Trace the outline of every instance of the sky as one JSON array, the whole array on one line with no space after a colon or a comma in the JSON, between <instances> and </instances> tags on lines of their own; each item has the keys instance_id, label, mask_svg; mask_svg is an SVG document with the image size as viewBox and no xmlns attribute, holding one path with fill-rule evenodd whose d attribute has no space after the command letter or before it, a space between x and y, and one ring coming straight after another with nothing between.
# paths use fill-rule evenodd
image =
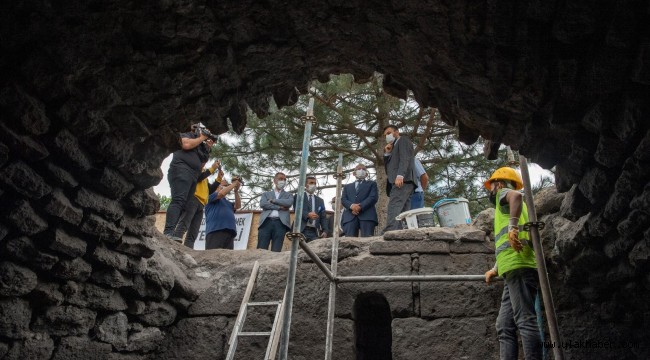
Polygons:
<instances>
[{"instance_id":1,"label":"sky","mask_svg":"<svg viewBox=\"0 0 650 360\"><path fill-rule=\"evenodd\" d=\"M171 196L171 194L167 178L167 173L172 157L171 154L161 163L161 168L164 176L160 183L156 186L154 188L155 193L162 195ZM529 172L531 181L535 184L538 183L542 175L550 176L553 180L553 174L550 172L533 163L529 163ZM336 188L328 188L322 190L319 195L325 200L327 210L331 210L330 201L332 198L336 196ZM347 173L346 176L343 180L343 185L344 185L353 180ZM230 174L227 173L227 169L225 169L227 179L230 179ZM271 188L273 183L269 182L269 191ZM424 204L431 207L434 204ZM209 166L210 162L206 165ZM213 179L209 180L213 182Z\"/></svg>"}]
</instances>

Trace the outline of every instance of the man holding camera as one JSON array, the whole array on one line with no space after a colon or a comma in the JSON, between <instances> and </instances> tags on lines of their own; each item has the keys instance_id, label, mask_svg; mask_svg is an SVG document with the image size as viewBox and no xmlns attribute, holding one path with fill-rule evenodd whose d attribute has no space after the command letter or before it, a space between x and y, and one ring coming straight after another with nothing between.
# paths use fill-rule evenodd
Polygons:
<instances>
[{"instance_id":1,"label":"man holding camera","mask_svg":"<svg viewBox=\"0 0 650 360\"><path fill-rule=\"evenodd\" d=\"M181 149L175 151L168 172L168 179L171 191L171 201L167 210L164 231L164 235L175 241L182 242L180 238L175 236L174 232L178 223L186 202L194 193L197 181L203 164L208 160L209 154L209 147L204 141L214 136L207 130L202 123L192 124L192 132L180 133L179 140L181 145Z\"/></svg>"},{"instance_id":2,"label":"man holding camera","mask_svg":"<svg viewBox=\"0 0 650 360\"><path fill-rule=\"evenodd\" d=\"M231 185L224 178L215 192L209 195L205 208L206 228L206 242L205 249L234 249L234 240L237 234L235 212L241 205L239 190L241 186L241 180L237 177L233 177ZM234 191L235 203L228 201L225 197L232 191Z\"/></svg>"}]
</instances>

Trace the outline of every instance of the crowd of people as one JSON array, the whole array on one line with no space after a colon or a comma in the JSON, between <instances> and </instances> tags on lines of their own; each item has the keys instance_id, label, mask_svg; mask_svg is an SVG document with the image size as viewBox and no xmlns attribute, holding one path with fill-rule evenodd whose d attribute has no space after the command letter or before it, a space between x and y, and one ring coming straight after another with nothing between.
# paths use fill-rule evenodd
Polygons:
<instances>
[{"instance_id":1,"label":"crowd of people","mask_svg":"<svg viewBox=\"0 0 650 360\"><path fill-rule=\"evenodd\" d=\"M524 357L534 359L541 357L542 345L534 302L538 295L539 284L533 247L524 224L528 223L528 213L521 191L523 184L520 175L512 168L498 168L484 184L496 209L494 223L496 264L484 274L486 282L490 283L497 276L501 276L505 281L496 327L500 345L501 359L518 359L517 331L522 338ZM206 222L206 249L233 249L237 233L235 213L241 206L240 191L242 180L235 176L230 183L226 179L218 161L205 168L215 138L201 123L192 125L192 131L180 134L181 149L174 152L168 175L172 198L167 211L164 234L175 241L182 242L192 249L204 214ZM300 229L307 242L331 236L337 230L340 236L367 237L375 235L378 222L376 206L379 197L377 182L368 179L368 172L365 164L357 164L353 171L354 181L344 186L340 201L340 223L334 224L335 215L327 216L324 200L316 194L318 189L317 179L313 176L306 176L302 208ZM428 186L428 176L423 166L414 155L413 143L407 136L401 135L397 126L389 125L382 130L386 143L384 150L384 169L386 176L386 194L389 198L386 225L380 232L402 229L402 224L395 217L406 211L424 206L423 192ZM262 194L260 200L261 214L259 219L257 248L280 252L286 235L292 226L289 210L297 208L298 196L285 191L287 175L279 171L273 178L273 189ZM216 173L218 178L210 185L207 178ZM226 198L231 192L234 196L234 203ZM334 198L330 202L333 210L338 199Z\"/></svg>"}]
</instances>

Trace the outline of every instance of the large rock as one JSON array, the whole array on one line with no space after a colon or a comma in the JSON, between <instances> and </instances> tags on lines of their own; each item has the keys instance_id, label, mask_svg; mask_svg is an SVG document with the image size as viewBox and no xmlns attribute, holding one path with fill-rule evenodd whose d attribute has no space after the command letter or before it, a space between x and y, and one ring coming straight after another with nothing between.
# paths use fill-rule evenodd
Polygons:
<instances>
[{"instance_id":1,"label":"large rock","mask_svg":"<svg viewBox=\"0 0 650 360\"><path fill-rule=\"evenodd\" d=\"M147 302L144 312L140 315L138 315L138 319L139 319L144 323L151 326L167 326L173 323L176 318L177 312L175 308L171 305L167 303L163 302Z\"/></svg>"},{"instance_id":2,"label":"large rock","mask_svg":"<svg viewBox=\"0 0 650 360\"><path fill-rule=\"evenodd\" d=\"M86 335L90 329L94 326L96 316L96 312L91 310L70 305L64 306L55 306L47 308L44 312L37 317L33 326L36 330L48 333L55 336L67 336Z\"/></svg>"},{"instance_id":3,"label":"large rock","mask_svg":"<svg viewBox=\"0 0 650 360\"><path fill-rule=\"evenodd\" d=\"M15 342L14 345L3 359L12 360L32 359L35 360L48 360L51 358L55 345L53 339L47 334L35 333L37 334L32 334L27 338L19 342Z\"/></svg>"},{"instance_id":4,"label":"large rock","mask_svg":"<svg viewBox=\"0 0 650 360\"><path fill-rule=\"evenodd\" d=\"M88 337L82 336L73 336L71 337L63 337L59 344L52 360L84 360L88 359L109 360L111 359L112 346L109 344L90 340Z\"/></svg>"},{"instance_id":5,"label":"large rock","mask_svg":"<svg viewBox=\"0 0 650 360\"><path fill-rule=\"evenodd\" d=\"M108 343L114 346L115 349L119 350L123 350L126 348L128 339L128 318L123 312L118 312L98 319L95 325L95 333L98 340Z\"/></svg>"},{"instance_id":6,"label":"large rock","mask_svg":"<svg viewBox=\"0 0 650 360\"><path fill-rule=\"evenodd\" d=\"M0 262L0 296L21 296L29 293L37 286L37 276L31 269L6 261Z\"/></svg>"},{"instance_id":7,"label":"large rock","mask_svg":"<svg viewBox=\"0 0 650 360\"><path fill-rule=\"evenodd\" d=\"M28 333L32 314L32 310L26 300L18 298L0 298L0 318L3 319L0 323L0 336L11 339L21 339L26 337Z\"/></svg>"},{"instance_id":8,"label":"large rock","mask_svg":"<svg viewBox=\"0 0 650 360\"><path fill-rule=\"evenodd\" d=\"M229 334L232 326L226 317L218 316L212 317L201 317L182 319L176 325L165 337L165 338L159 359L190 359L213 358L224 358L227 351L225 334ZM195 339L190 342L185 339Z\"/></svg>"}]
</instances>

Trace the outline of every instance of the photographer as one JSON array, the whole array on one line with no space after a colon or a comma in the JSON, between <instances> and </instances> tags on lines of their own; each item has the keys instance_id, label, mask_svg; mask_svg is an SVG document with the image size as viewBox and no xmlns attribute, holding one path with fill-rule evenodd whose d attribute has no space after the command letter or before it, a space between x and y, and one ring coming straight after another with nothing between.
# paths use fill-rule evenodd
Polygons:
<instances>
[{"instance_id":1,"label":"photographer","mask_svg":"<svg viewBox=\"0 0 650 360\"><path fill-rule=\"evenodd\" d=\"M231 185L224 178L215 192L209 195L205 208L206 228L206 242L205 249L234 249L234 239L237 234L236 225L235 212L241 205L239 190L242 184L238 177L233 177ZM225 197L232 191L234 191L235 203L228 201Z\"/></svg>"},{"instance_id":2,"label":"photographer","mask_svg":"<svg viewBox=\"0 0 650 360\"><path fill-rule=\"evenodd\" d=\"M200 123L191 125L193 132L181 133L179 137L181 148L173 153L173 158L170 165L168 173L168 179L171 191L171 201L167 211L164 231L164 235L175 241L182 242L180 238L174 236L174 232L178 223L183 209L188 198L193 196L198 178L201 172L202 165L208 160L210 147L204 142L210 138L214 139L214 136Z\"/></svg>"}]
</instances>

